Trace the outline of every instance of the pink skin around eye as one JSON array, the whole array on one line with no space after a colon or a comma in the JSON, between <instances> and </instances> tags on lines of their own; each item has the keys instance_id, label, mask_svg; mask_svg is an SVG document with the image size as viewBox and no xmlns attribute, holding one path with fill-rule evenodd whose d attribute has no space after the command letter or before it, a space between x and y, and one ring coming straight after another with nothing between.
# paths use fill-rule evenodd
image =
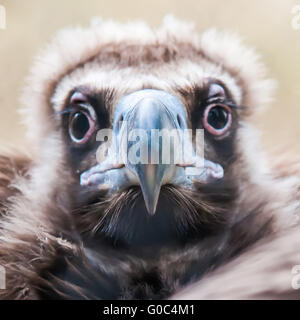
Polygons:
<instances>
[{"instance_id":1,"label":"pink skin around eye","mask_svg":"<svg viewBox=\"0 0 300 320\"><path fill-rule=\"evenodd\" d=\"M82 139L76 139L70 132L70 135L73 141L78 144L82 144L86 143L95 130L95 122L90 116L90 115L85 112L82 112L87 118L89 122L89 129L85 135Z\"/></svg>"},{"instance_id":2,"label":"pink skin around eye","mask_svg":"<svg viewBox=\"0 0 300 320\"><path fill-rule=\"evenodd\" d=\"M231 111L229 107L225 105L210 105L212 106L208 106L205 110L203 120L203 124L206 130L212 134L216 136L220 136L227 132L227 130L231 127L232 121ZM207 120L208 118L209 113L212 108L216 107L218 106L224 108L228 113L228 119L226 125L225 124L224 128L218 129L216 129L209 124Z\"/></svg>"}]
</instances>

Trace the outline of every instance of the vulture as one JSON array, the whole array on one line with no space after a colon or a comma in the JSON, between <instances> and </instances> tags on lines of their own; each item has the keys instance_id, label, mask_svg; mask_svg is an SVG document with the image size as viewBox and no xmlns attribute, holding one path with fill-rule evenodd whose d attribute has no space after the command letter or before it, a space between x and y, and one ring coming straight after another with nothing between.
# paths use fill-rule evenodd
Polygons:
<instances>
[{"instance_id":1,"label":"vulture","mask_svg":"<svg viewBox=\"0 0 300 320\"><path fill-rule=\"evenodd\" d=\"M274 81L268 78L266 68L255 51L244 46L238 35L213 29L198 33L193 24L166 15L161 27L155 29L140 20L124 24L96 19L87 27L73 27L61 30L36 59L21 97L21 116L27 126L30 151L2 150L0 157L0 265L5 271L5 288L0 290L0 299L56 299L299 299L297 267L300 263L299 208L300 171L296 160L282 154L267 155L260 144L260 134L255 125L255 117L272 99Z\"/></svg>"}]
</instances>

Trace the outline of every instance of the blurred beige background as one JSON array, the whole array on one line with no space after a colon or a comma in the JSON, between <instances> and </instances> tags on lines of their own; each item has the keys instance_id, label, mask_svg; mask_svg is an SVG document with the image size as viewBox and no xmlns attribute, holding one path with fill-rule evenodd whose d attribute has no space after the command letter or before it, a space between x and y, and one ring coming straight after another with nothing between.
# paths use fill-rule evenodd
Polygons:
<instances>
[{"instance_id":1,"label":"blurred beige background","mask_svg":"<svg viewBox=\"0 0 300 320\"><path fill-rule=\"evenodd\" d=\"M109 1L99 0L43 0L0 0L0 5L4 5L6 9L7 29L0 31L0 145L6 144L21 146L25 146L24 129L20 124L20 117L16 111L19 105L19 95L29 68L35 55L55 33L59 29L66 26L80 24L87 25L91 17L98 16L109 19L114 19L124 22L133 19L143 19L153 26L158 26L166 13L172 13L182 19L195 21L198 31L211 27L237 31L242 35L248 45L253 46L262 54L264 60L268 67L270 76L278 80L279 87L272 107L255 120L258 126L263 132L263 142L267 147L272 149L282 148L290 152L300 152L300 128L299 124L300 116L300 29L294 30L291 25L292 15L291 10L296 4L300 5L300 1L284 0L259 0L251 1L231 0L227 1L215 0L186 0L182 1L160 0Z\"/></svg>"}]
</instances>

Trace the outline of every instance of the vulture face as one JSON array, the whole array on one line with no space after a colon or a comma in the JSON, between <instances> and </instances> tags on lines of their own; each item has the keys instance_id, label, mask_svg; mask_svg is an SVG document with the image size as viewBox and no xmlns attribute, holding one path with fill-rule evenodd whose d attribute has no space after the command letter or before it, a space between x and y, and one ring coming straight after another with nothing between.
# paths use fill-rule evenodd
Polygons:
<instances>
[{"instance_id":1,"label":"vulture face","mask_svg":"<svg viewBox=\"0 0 300 320\"><path fill-rule=\"evenodd\" d=\"M104 160L81 175L81 186L95 186L108 189L110 194L136 185L140 186L148 213L154 216L162 185L168 184L181 185L193 188L193 181L197 180L204 183L223 178L223 170L222 166L197 155L192 146L191 138L185 135L187 131L187 124L185 108L177 98L163 91L149 89L145 89L127 95L117 104L113 119L113 143L111 142ZM215 100L203 113L203 123L207 130L217 136L223 135L231 128L231 112L230 107L216 103L217 99L224 99L224 95L220 96L216 95L208 98ZM93 117L85 114L81 114L77 112L71 116L70 124L70 136L76 142L85 144L95 127ZM223 90L219 85L213 84L211 90L222 92ZM75 92L71 99L79 96L85 99L82 94ZM179 150L186 142L186 152ZM190 172L191 168L198 169L199 172ZM170 140L172 131L174 134L173 141ZM103 129L103 137L108 132ZM81 136L79 141L76 136ZM161 134L161 140L157 139Z\"/></svg>"},{"instance_id":2,"label":"vulture face","mask_svg":"<svg viewBox=\"0 0 300 320\"><path fill-rule=\"evenodd\" d=\"M216 232L230 221L239 188L240 181L248 179L249 162L242 147L245 143L245 117L251 113L249 106L264 104L268 85L256 61L256 57L242 47L237 39L212 31L200 36L185 24L175 27L176 23L164 27L155 33L149 27L139 27L141 34L132 26L113 26L104 23L86 30L69 30L59 35L48 55L42 58L34 73L36 91L29 90L26 100L27 105L46 106L40 109L36 108L31 113L40 124L34 132L41 136L38 146L43 149L43 139L49 138L49 130L60 142L54 154L61 158L56 169L58 179L70 195L70 204L80 236L95 240L102 238L113 244L133 248L160 247L183 244ZM64 180L58 175L63 173L68 175ZM56 179L53 189L58 188Z\"/></svg>"},{"instance_id":3,"label":"vulture face","mask_svg":"<svg viewBox=\"0 0 300 320\"><path fill-rule=\"evenodd\" d=\"M80 213L84 219L89 215L89 226L95 234L104 235L118 243L134 246L149 246L176 243L205 234L204 229L216 224L215 217L204 217L210 214L212 199L205 193L209 190L221 188L218 192L226 190L225 176L233 157L235 129L237 125L237 106L229 91L219 79L202 79L203 86L188 88L176 88L167 91L155 86L146 87L142 82L139 90L130 90L117 98L116 88L108 90L92 89L88 84L72 88L64 108L60 113L68 158L72 166L72 175L77 176L74 184L78 187L74 198L80 199L78 207L85 207L88 212ZM110 77L114 78L113 72Z\"/></svg>"}]
</instances>

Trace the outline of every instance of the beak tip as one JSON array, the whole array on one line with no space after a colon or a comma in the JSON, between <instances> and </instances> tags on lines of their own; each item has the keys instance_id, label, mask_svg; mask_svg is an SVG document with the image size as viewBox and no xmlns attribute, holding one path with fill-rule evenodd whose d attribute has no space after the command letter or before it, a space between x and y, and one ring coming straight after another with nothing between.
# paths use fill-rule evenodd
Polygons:
<instances>
[{"instance_id":1,"label":"beak tip","mask_svg":"<svg viewBox=\"0 0 300 320\"><path fill-rule=\"evenodd\" d=\"M142 187L143 192L143 196L146 208L150 216L151 216L155 215L160 192L160 187L159 190L151 190L153 191L148 190L145 192Z\"/></svg>"},{"instance_id":2,"label":"beak tip","mask_svg":"<svg viewBox=\"0 0 300 320\"><path fill-rule=\"evenodd\" d=\"M149 203L144 203L146 204L146 208L150 216L154 216L156 211L156 208L157 204L153 205L154 204L150 205Z\"/></svg>"}]
</instances>

